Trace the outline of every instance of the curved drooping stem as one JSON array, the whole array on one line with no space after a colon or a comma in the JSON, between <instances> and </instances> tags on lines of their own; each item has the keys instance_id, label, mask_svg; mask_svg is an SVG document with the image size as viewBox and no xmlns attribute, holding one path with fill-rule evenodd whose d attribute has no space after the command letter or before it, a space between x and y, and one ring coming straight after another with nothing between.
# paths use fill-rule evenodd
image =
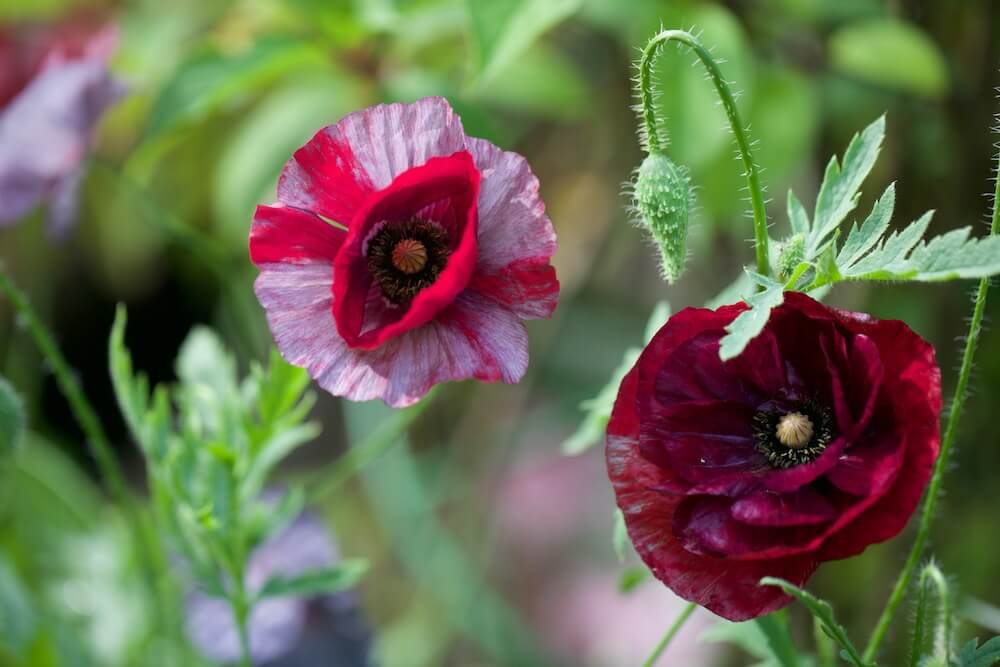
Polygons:
<instances>
[{"instance_id":1,"label":"curved drooping stem","mask_svg":"<svg viewBox=\"0 0 1000 667\"><path fill-rule=\"evenodd\" d=\"M968 391L968 385L974 357L982 327L990 279L984 277L979 283L975 298L973 312L963 354L960 370L942 440L941 447L923 503L917 534L902 570L863 654L863 658L866 663L872 662L898 608L904 598L916 568L922 556L928 538L943 480L954 444ZM1000 230L1000 178L996 178L990 232L991 237L997 235Z\"/></svg>"},{"instance_id":2,"label":"curved drooping stem","mask_svg":"<svg viewBox=\"0 0 1000 667\"><path fill-rule=\"evenodd\" d=\"M661 138L658 132L655 104L652 86L652 66L662 47L671 40L681 43L692 49L705 67L723 105L739 150L749 191L754 224L754 233L757 273L766 276L770 275L767 224L766 213L758 166L754 163L746 127L741 119L734 97L717 63L708 50L696 37L686 31L676 30L665 30L652 37L643 50L639 67L639 95L648 151L652 153L661 149Z\"/></svg>"}]
</instances>

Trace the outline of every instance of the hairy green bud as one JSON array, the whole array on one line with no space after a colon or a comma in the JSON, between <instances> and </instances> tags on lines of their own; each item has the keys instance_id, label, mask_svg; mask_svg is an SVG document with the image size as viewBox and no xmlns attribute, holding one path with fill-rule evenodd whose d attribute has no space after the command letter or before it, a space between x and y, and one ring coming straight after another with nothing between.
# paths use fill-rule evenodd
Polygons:
<instances>
[{"instance_id":1,"label":"hairy green bud","mask_svg":"<svg viewBox=\"0 0 1000 667\"><path fill-rule=\"evenodd\" d=\"M640 223L650 232L660 251L662 275L669 284L675 282L682 273L686 256L686 245L688 229L689 185L687 173L662 152L651 152L639 167L634 189L634 206Z\"/></svg>"},{"instance_id":2,"label":"hairy green bud","mask_svg":"<svg viewBox=\"0 0 1000 667\"><path fill-rule=\"evenodd\" d=\"M789 278L798 266L804 259L805 255L805 237L801 234L795 234L782 242L779 252L778 265L779 276L783 279Z\"/></svg>"}]
</instances>

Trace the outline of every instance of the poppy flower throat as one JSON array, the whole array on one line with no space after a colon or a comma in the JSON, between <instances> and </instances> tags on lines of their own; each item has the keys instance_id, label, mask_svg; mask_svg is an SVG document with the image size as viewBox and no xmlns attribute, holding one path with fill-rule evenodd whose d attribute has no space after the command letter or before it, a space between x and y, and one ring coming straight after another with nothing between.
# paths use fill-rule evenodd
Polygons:
<instances>
[{"instance_id":1,"label":"poppy flower throat","mask_svg":"<svg viewBox=\"0 0 1000 667\"><path fill-rule=\"evenodd\" d=\"M758 409L753 418L753 438L755 447L774 468L788 468L813 461L823 452L834 436L834 422L830 411L814 399L799 401L777 405L773 402Z\"/></svg>"},{"instance_id":2,"label":"poppy flower throat","mask_svg":"<svg viewBox=\"0 0 1000 667\"><path fill-rule=\"evenodd\" d=\"M397 305L408 303L423 289L433 284L446 266L450 252L447 232L439 225L430 221L413 218L400 223L384 223L374 231L367 244L366 256L369 270L379 285L386 300Z\"/></svg>"}]
</instances>

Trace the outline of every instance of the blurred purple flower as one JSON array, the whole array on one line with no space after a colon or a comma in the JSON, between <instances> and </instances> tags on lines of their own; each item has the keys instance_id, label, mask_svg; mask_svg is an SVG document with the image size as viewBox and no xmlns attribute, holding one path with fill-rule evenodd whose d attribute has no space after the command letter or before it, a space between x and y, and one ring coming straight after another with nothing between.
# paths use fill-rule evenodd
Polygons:
<instances>
[{"instance_id":1,"label":"blurred purple flower","mask_svg":"<svg viewBox=\"0 0 1000 667\"><path fill-rule=\"evenodd\" d=\"M33 57L21 54L6 34L0 35L0 68L6 71L0 82L0 203L0 226L13 224L43 200L49 203L49 232L56 236L64 235L76 218L80 171L90 143L93 130L104 111L123 95L125 87L111 76L108 63L117 41L117 32L113 27L88 35L80 44L79 35L53 34L35 71Z\"/></svg>"},{"instance_id":2,"label":"blurred purple flower","mask_svg":"<svg viewBox=\"0 0 1000 667\"><path fill-rule=\"evenodd\" d=\"M288 597L267 598L257 603L251 613L249 624L250 649L255 663L286 667L313 665L328 667L362 667L368 664L369 632L362 619L356 598L348 592L311 599ZM251 556L246 573L246 588L251 595L259 591L269 578L277 574L289 577L334 564L340 557L336 546L322 523L316 516L306 513L258 547ZM225 600L197 592L190 595L187 602L187 630L192 643L208 658L224 663L236 661L240 654L238 635L230 607Z\"/></svg>"}]
</instances>

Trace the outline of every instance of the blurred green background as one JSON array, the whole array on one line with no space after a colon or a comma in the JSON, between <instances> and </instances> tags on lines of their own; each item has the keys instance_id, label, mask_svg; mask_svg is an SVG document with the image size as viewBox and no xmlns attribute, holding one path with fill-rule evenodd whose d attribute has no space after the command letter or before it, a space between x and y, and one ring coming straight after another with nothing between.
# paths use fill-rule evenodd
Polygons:
<instances>
[{"instance_id":1,"label":"blurred green background","mask_svg":"<svg viewBox=\"0 0 1000 667\"><path fill-rule=\"evenodd\" d=\"M415 429L411 444L380 461L321 507L345 554L372 558L374 568L359 591L375 637L377 663L389 665L636 665L647 654L680 606L659 584L647 580L627 594L617 591L622 566L611 549L612 501L599 447L565 458L559 446L580 421L579 402L595 396L641 332L655 302L699 306L735 278L752 254L748 207L724 114L690 54L667 48L657 69L672 157L689 168L697 190L688 273L675 287L662 284L651 251L628 221L621 187L641 158L631 95L632 60L659 26L697 29L738 87L768 188L773 237L785 235L784 196L791 186L809 208L827 160L859 129L887 110L887 143L858 209L865 210L888 183L897 179L897 225L935 208L934 233L983 221L993 172L995 87L1000 81L1000 6L990 0L732 0L728 2L653 0L138 0L132 1L0 0L0 21L14 25L97 19L118 24L122 40L113 67L132 92L103 119L88 166L78 227L64 243L46 237L42 210L0 233L0 259L52 326L139 486L143 468L117 413L106 370L106 341L116 301L130 306L129 342L138 367L169 382L176 349L194 323L214 325L244 361L264 358L271 337L250 288L255 272L246 255L247 235L254 205L273 201L275 178L291 153L321 127L367 104L444 94L462 117L467 132L524 154L541 180L541 192L559 236L560 306L553 320L530 323L532 365L519 386L451 385ZM1 664L155 665L147 644L136 643L144 610L122 561L120 515L104 504L79 432L56 386L4 301L0 303L0 370L28 400L32 436L0 496L0 628L9 642L33 615L47 634L27 664L0 654ZM998 522L1000 443L991 409L1000 398L1000 334L989 330L982 340L974 386L931 548L967 598L964 635L1000 634L1000 572ZM972 284L836 288L829 303L905 321L936 345L950 392ZM809 588L835 602L841 618L856 637L867 636L910 544L904 536L850 561L823 566ZM289 476L333 461L349 444L342 403L324 394L316 408L325 433L290 462ZM663 665L747 665L752 658L696 640L712 618L702 611L664 658ZM905 637L897 631L884 664L903 664ZM792 620L805 646L811 631L804 614L793 608ZM316 656L308 665L338 664L333 656ZM1000 313L1000 294L988 310Z\"/></svg>"}]
</instances>

